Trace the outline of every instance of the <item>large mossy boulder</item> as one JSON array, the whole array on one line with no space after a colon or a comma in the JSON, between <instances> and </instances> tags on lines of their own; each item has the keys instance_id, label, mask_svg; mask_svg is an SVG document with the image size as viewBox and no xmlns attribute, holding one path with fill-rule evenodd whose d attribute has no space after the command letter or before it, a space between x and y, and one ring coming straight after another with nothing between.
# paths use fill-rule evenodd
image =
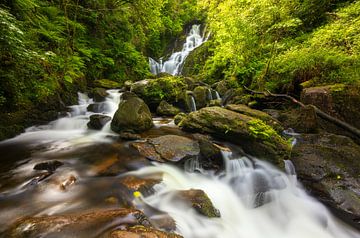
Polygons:
<instances>
[{"instance_id":1,"label":"large mossy boulder","mask_svg":"<svg viewBox=\"0 0 360 238\"><path fill-rule=\"evenodd\" d=\"M265 112L258 110L253 109L245 105L241 104L230 104L226 106L226 109L236 112L253 117L261 120L267 124L275 129L276 131L281 132L282 132L284 128L281 125L279 121L275 119L271 116Z\"/></svg>"},{"instance_id":2,"label":"large mossy boulder","mask_svg":"<svg viewBox=\"0 0 360 238\"><path fill-rule=\"evenodd\" d=\"M197 110L198 109L200 109L206 106L207 104L212 98L210 98L209 97L209 93L212 94L209 88L205 86L196 86L198 87L194 88L193 93L195 100ZM210 94L210 97L212 96Z\"/></svg>"},{"instance_id":3,"label":"large mossy boulder","mask_svg":"<svg viewBox=\"0 0 360 238\"><path fill-rule=\"evenodd\" d=\"M109 89L120 88L121 86L122 85L118 82L106 79L97 79L99 80L94 80L93 84L95 87Z\"/></svg>"},{"instance_id":4,"label":"large mossy boulder","mask_svg":"<svg viewBox=\"0 0 360 238\"><path fill-rule=\"evenodd\" d=\"M301 101L305 104L311 104L316 106L325 112L356 127L360 129L360 112L359 108L360 102L360 85L353 85L335 84L337 85L332 85L317 87L313 87L304 89L301 95Z\"/></svg>"},{"instance_id":5,"label":"large mossy boulder","mask_svg":"<svg viewBox=\"0 0 360 238\"><path fill-rule=\"evenodd\" d=\"M172 105L163 100L163 101L160 102L159 106L158 106L156 111L158 115L165 116L174 116L181 112L181 110L179 108L175 107Z\"/></svg>"},{"instance_id":6,"label":"large mossy boulder","mask_svg":"<svg viewBox=\"0 0 360 238\"><path fill-rule=\"evenodd\" d=\"M267 159L275 164L282 165L281 160L289 155L290 148L289 144L270 126L261 120L256 118L219 107L207 107L191 113L180 122L179 125L182 129L194 132L207 133L219 138L241 145L245 152L251 155Z\"/></svg>"},{"instance_id":7,"label":"large mossy boulder","mask_svg":"<svg viewBox=\"0 0 360 238\"><path fill-rule=\"evenodd\" d=\"M205 65L205 63L208 58L211 54L209 50L211 43L209 40L208 42L204 42L202 45L195 49L187 56L186 60L182 69L182 75L187 76L191 76L198 75L201 71Z\"/></svg>"},{"instance_id":8,"label":"large mossy boulder","mask_svg":"<svg viewBox=\"0 0 360 238\"><path fill-rule=\"evenodd\" d=\"M112 120L111 125L111 129L116 132L126 132L137 133L145 131L153 127L152 115L148 107L143 100L138 97L134 94L129 92L125 92L127 93L122 94L118 109L115 114Z\"/></svg>"},{"instance_id":9,"label":"large mossy boulder","mask_svg":"<svg viewBox=\"0 0 360 238\"><path fill-rule=\"evenodd\" d=\"M350 224L354 224L360 215L360 199L359 195L360 187L360 182L359 178L360 170L360 146L347 137L333 134L303 134L298 142L294 147L291 159L295 167L299 179L311 193L334 210L334 212L346 219Z\"/></svg>"},{"instance_id":10,"label":"large mossy boulder","mask_svg":"<svg viewBox=\"0 0 360 238\"><path fill-rule=\"evenodd\" d=\"M140 97L152 108L157 107L160 103L160 102L164 100L172 104L177 103L181 100L183 96L183 92L188 89L187 79L186 81L184 77L168 76L167 77L145 80L138 82L134 83L131 87L131 92L135 93Z\"/></svg>"}]
</instances>

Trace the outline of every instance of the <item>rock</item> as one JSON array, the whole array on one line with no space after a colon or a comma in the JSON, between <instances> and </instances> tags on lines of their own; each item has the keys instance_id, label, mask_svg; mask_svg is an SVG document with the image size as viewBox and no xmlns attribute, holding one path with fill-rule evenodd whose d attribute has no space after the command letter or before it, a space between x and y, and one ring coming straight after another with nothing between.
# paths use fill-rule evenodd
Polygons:
<instances>
[{"instance_id":1,"label":"rock","mask_svg":"<svg viewBox=\"0 0 360 238\"><path fill-rule=\"evenodd\" d=\"M123 133L119 133L119 138L125 140L140 140L141 138L142 137L138 134L136 134L128 132L121 132Z\"/></svg>"},{"instance_id":2,"label":"rock","mask_svg":"<svg viewBox=\"0 0 360 238\"><path fill-rule=\"evenodd\" d=\"M159 179L155 179L141 178L133 176L125 176L120 179L120 183L122 184L128 189L133 192L136 191L140 191L143 195L144 191L146 191L151 190L154 185L159 183L162 181Z\"/></svg>"},{"instance_id":3,"label":"rock","mask_svg":"<svg viewBox=\"0 0 360 238\"><path fill-rule=\"evenodd\" d=\"M118 82L112 81L113 80L103 79L98 79L100 80L95 80L93 81L93 85L96 87L108 89L120 88L121 86L122 85Z\"/></svg>"},{"instance_id":4,"label":"rock","mask_svg":"<svg viewBox=\"0 0 360 238\"><path fill-rule=\"evenodd\" d=\"M314 195L327 205L339 212L347 214L347 217L358 219L360 215L360 201L359 197L360 182L359 178L360 170L360 146L353 142L350 138L343 136L331 134L303 134L302 137L293 149L292 161L296 169L299 178L305 186ZM354 219L353 224L357 222Z\"/></svg>"},{"instance_id":5,"label":"rock","mask_svg":"<svg viewBox=\"0 0 360 238\"><path fill-rule=\"evenodd\" d=\"M276 164L281 165L281 160L289 155L290 147L289 145L276 131L261 120L220 107L207 107L191 113L180 122L179 125L183 130L194 132L207 133L219 138L241 145L245 152L251 155L267 159Z\"/></svg>"},{"instance_id":6,"label":"rock","mask_svg":"<svg viewBox=\"0 0 360 238\"><path fill-rule=\"evenodd\" d=\"M87 110L91 112L100 113L102 109L101 104L97 103L92 103L94 104L90 104L87 108Z\"/></svg>"},{"instance_id":7,"label":"rock","mask_svg":"<svg viewBox=\"0 0 360 238\"><path fill-rule=\"evenodd\" d=\"M117 230L112 232L109 236L109 238L182 238L182 236L172 233L170 233L158 230L153 228L141 226L132 226L134 227L130 227L125 230Z\"/></svg>"},{"instance_id":8,"label":"rock","mask_svg":"<svg viewBox=\"0 0 360 238\"><path fill-rule=\"evenodd\" d=\"M199 75L200 72L204 66L206 61L209 57L211 54L210 47L211 43L208 41L209 42L205 42L200 46L196 48L192 51L190 53L187 57L185 62L184 63L181 73L186 76Z\"/></svg>"},{"instance_id":9,"label":"rock","mask_svg":"<svg viewBox=\"0 0 360 238\"><path fill-rule=\"evenodd\" d=\"M66 191L69 187L75 183L77 179L76 178L74 175L70 175L68 178L61 182L59 186L62 191Z\"/></svg>"},{"instance_id":10,"label":"rock","mask_svg":"<svg viewBox=\"0 0 360 238\"><path fill-rule=\"evenodd\" d=\"M207 136L200 134L194 134L194 139L198 141L200 149L201 159L201 166L206 169L212 169L217 170L224 167L223 160L222 151L220 147L211 142L211 139Z\"/></svg>"},{"instance_id":11,"label":"rock","mask_svg":"<svg viewBox=\"0 0 360 238\"><path fill-rule=\"evenodd\" d=\"M275 129L276 131L281 132L284 130L279 121L275 119L268 114L264 112L258 110L252 109L245 105L241 104L230 104L225 107L225 108L229 110L233 111L246 115L262 120L264 122Z\"/></svg>"},{"instance_id":12,"label":"rock","mask_svg":"<svg viewBox=\"0 0 360 238\"><path fill-rule=\"evenodd\" d=\"M188 86L184 78L180 77L172 76L166 76L168 77L163 77L150 80L146 80L134 83L131 87L131 92L133 92L143 99L150 108L156 108L163 99L169 103L173 104L177 103L182 100L183 93L188 87Z\"/></svg>"},{"instance_id":13,"label":"rock","mask_svg":"<svg viewBox=\"0 0 360 238\"><path fill-rule=\"evenodd\" d=\"M210 100L207 106L211 107L214 106L222 106L221 103L221 99L213 99L215 100Z\"/></svg>"},{"instance_id":14,"label":"rock","mask_svg":"<svg viewBox=\"0 0 360 238\"><path fill-rule=\"evenodd\" d=\"M215 208L210 199L207 195L203 190L195 189L191 189L189 190L185 190L177 191L176 194L177 199L189 204L191 206L199 213L209 218L220 217L220 213L218 209Z\"/></svg>"},{"instance_id":15,"label":"rock","mask_svg":"<svg viewBox=\"0 0 360 238\"><path fill-rule=\"evenodd\" d=\"M117 209L113 210L103 210L82 214L71 214L36 217L28 217L18 220L10 229L5 232L5 237L84 237L89 236L91 237L95 234L101 235L105 232L103 227L114 227L121 226L125 227L129 226L140 225L149 226L149 222L143 213L137 210L131 209Z\"/></svg>"},{"instance_id":16,"label":"rock","mask_svg":"<svg viewBox=\"0 0 360 238\"><path fill-rule=\"evenodd\" d=\"M96 88L92 89L92 90L90 94L91 95L89 96L93 98L95 102L100 102L104 101L107 96L109 95L106 91L106 89L102 88Z\"/></svg>"},{"instance_id":17,"label":"rock","mask_svg":"<svg viewBox=\"0 0 360 238\"><path fill-rule=\"evenodd\" d=\"M208 94L210 89L204 86L197 86L193 91L194 96L197 109L199 109L205 107L210 100L208 96Z\"/></svg>"},{"instance_id":18,"label":"rock","mask_svg":"<svg viewBox=\"0 0 360 238\"><path fill-rule=\"evenodd\" d=\"M65 164L59 161L55 160L56 161L49 161L36 164L33 169L36 170L45 170L52 173L53 172L59 167Z\"/></svg>"},{"instance_id":19,"label":"rock","mask_svg":"<svg viewBox=\"0 0 360 238\"><path fill-rule=\"evenodd\" d=\"M226 80L221 80L223 81L220 81L214 85L215 88L221 96L224 96L226 92L230 89L228 85Z\"/></svg>"},{"instance_id":20,"label":"rock","mask_svg":"<svg viewBox=\"0 0 360 238\"><path fill-rule=\"evenodd\" d=\"M142 99L138 98L135 94L128 92L122 94L122 99L116 112L111 122L111 129L116 132L126 132L137 133L145 131L153 127L152 115L148 107Z\"/></svg>"},{"instance_id":21,"label":"rock","mask_svg":"<svg viewBox=\"0 0 360 238\"><path fill-rule=\"evenodd\" d=\"M157 114L163 116L174 116L181 112L180 109L177 108L163 100L163 102L162 100L157 108Z\"/></svg>"},{"instance_id":22,"label":"rock","mask_svg":"<svg viewBox=\"0 0 360 238\"><path fill-rule=\"evenodd\" d=\"M87 125L89 129L100 130L109 122L111 121L111 117L109 116L97 114L90 116L90 120Z\"/></svg>"},{"instance_id":23,"label":"rock","mask_svg":"<svg viewBox=\"0 0 360 238\"><path fill-rule=\"evenodd\" d=\"M358 110L360 103L360 85L352 85L336 84L332 85L317 87L307 88L302 91L301 97L301 101L305 104L311 104L316 106L320 109L329 114L354 126L355 127L360 128L360 111Z\"/></svg>"},{"instance_id":24,"label":"rock","mask_svg":"<svg viewBox=\"0 0 360 238\"><path fill-rule=\"evenodd\" d=\"M187 116L187 114L186 113L182 113L182 112L178 114L174 117L174 122L177 126L179 124L181 120Z\"/></svg>"},{"instance_id":25,"label":"rock","mask_svg":"<svg viewBox=\"0 0 360 238\"><path fill-rule=\"evenodd\" d=\"M166 135L155 138L148 140L154 147L156 151L161 157L163 159L173 162L177 162L181 160L199 155L200 151L199 144L195 141L185 137L174 135Z\"/></svg>"},{"instance_id":26,"label":"rock","mask_svg":"<svg viewBox=\"0 0 360 238\"><path fill-rule=\"evenodd\" d=\"M185 159L191 158L200 154L200 150L198 142L188 138L182 136L174 135L166 135L158 137L147 140L147 142L138 142L130 144L138 150L140 154L151 160L162 162L168 161L173 162L178 162Z\"/></svg>"},{"instance_id":27,"label":"rock","mask_svg":"<svg viewBox=\"0 0 360 238\"><path fill-rule=\"evenodd\" d=\"M196 110L197 108L196 104L196 100L192 91L185 91L183 95L184 107L186 112L191 112Z\"/></svg>"},{"instance_id":28,"label":"rock","mask_svg":"<svg viewBox=\"0 0 360 238\"><path fill-rule=\"evenodd\" d=\"M294 109L288 112L282 113L279 117L279 119L283 124L286 128L293 128L296 132L301 133L314 133L318 132L319 128L319 125L318 118L315 111L313 107L309 106L304 106L306 107L302 107L295 109Z\"/></svg>"},{"instance_id":29,"label":"rock","mask_svg":"<svg viewBox=\"0 0 360 238\"><path fill-rule=\"evenodd\" d=\"M165 162L161 157L156 151L154 146L152 144L145 142L135 142L137 143L132 143L131 146L138 150L140 154L146 157L147 159L159 162Z\"/></svg>"}]
</instances>

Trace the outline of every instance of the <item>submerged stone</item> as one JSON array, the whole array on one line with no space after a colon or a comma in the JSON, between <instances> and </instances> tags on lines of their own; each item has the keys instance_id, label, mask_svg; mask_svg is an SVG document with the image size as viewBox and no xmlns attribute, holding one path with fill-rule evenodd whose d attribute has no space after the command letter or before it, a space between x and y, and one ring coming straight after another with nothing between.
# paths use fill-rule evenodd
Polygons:
<instances>
[{"instance_id":1,"label":"submerged stone","mask_svg":"<svg viewBox=\"0 0 360 238\"><path fill-rule=\"evenodd\" d=\"M65 164L59 161L55 160L56 161L49 161L36 164L33 169L36 170L45 170L49 172L53 172L59 167Z\"/></svg>"}]
</instances>

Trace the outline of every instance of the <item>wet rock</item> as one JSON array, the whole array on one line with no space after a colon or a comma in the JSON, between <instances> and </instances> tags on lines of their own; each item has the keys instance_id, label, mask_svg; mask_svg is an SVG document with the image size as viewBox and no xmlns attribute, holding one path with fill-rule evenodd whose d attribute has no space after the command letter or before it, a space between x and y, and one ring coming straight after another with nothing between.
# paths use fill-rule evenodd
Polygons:
<instances>
[{"instance_id":1,"label":"wet rock","mask_svg":"<svg viewBox=\"0 0 360 238\"><path fill-rule=\"evenodd\" d=\"M90 120L87 125L89 129L100 130L109 122L111 121L111 117L105 115L95 114L90 116Z\"/></svg>"},{"instance_id":2,"label":"wet rock","mask_svg":"<svg viewBox=\"0 0 360 238\"><path fill-rule=\"evenodd\" d=\"M208 88L204 86L197 86L193 91L194 96L196 104L197 109L198 109L202 108L206 106L209 100L208 96L209 88Z\"/></svg>"},{"instance_id":3,"label":"wet rock","mask_svg":"<svg viewBox=\"0 0 360 238\"><path fill-rule=\"evenodd\" d=\"M192 132L197 132L210 134L216 137L227 140L230 142L238 144L243 148L246 153L266 159L276 164L280 165L283 158L288 156L290 148L287 142L270 126L265 123L261 120L242 114L219 107L207 107L191 113L180 122L179 125L182 129Z\"/></svg>"},{"instance_id":4,"label":"wet rock","mask_svg":"<svg viewBox=\"0 0 360 238\"><path fill-rule=\"evenodd\" d=\"M230 87L227 82L226 80L223 80L217 83L212 87L215 87L216 91L218 91L218 93L222 96L224 96L226 92L230 89Z\"/></svg>"},{"instance_id":5,"label":"wet rock","mask_svg":"<svg viewBox=\"0 0 360 238\"><path fill-rule=\"evenodd\" d=\"M301 95L301 101L305 104L311 104L316 106L320 109L327 113L356 127L360 129L360 112L358 108L360 104L360 85L353 85L335 84L337 85L332 85L317 87L308 88L304 89Z\"/></svg>"},{"instance_id":6,"label":"wet rock","mask_svg":"<svg viewBox=\"0 0 360 238\"><path fill-rule=\"evenodd\" d=\"M102 88L94 88L90 93L90 97L92 97L93 98L95 102L100 102L104 101L107 96L109 95L106 91L106 89Z\"/></svg>"},{"instance_id":7,"label":"wet rock","mask_svg":"<svg viewBox=\"0 0 360 238\"><path fill-rule=\"evenodd\" d=\"M360 170L360 146L353 142L350 138L343 136L331 134L304 134L298 144L294 147L292 160L295 166L299 178L312 194L316 196L326 204L332 208L346 214L354 219L360 217L360 201L359 196L360 182L359 178Z\"/></svg>"},{"instance_id":8,"label":"wet rock","mask_svg":"<svg viewBox=\"0 0 360 238\"><path fill-rule=\"evenodd\" d=\"M65 164L59 161L55 160L56 161L49 161L41 163L35 165L33 169L36 170L45 170L49 172L53 172L58 168L63 165Z\"/></svg>"},{"instance_id":9,"label":"wet rock","mask_svg":"<svg viewBox=\"0 0 360 238\"><path fill-rule=\"evenodd\" d=\"M153 145L156 151L161 157L163 159L173 162L177 162L186 158L190 158L199 155L200 151L199 144L195 141L185 137L174 135L167 135L155 138L149 140L149 143Z\"/></svg>"},{"instance_id":10,"label":"wet rock","mask_svg":"<svg viewBox=\"0 0 360 238\"><path fill-rule=\"evenodd\" d=\"M60 189L63 191L67 190L69 187L75 183L77 179L76 178L74 175L70 175L69 177L60 183Z\"/></svg>"},{"instance_id":11,"label":"wet rock","mask_svg":"<svg viewBox=\"0 0 360 238\"><path fill-rule=\"evenodd\" d=\"M172 105L163 100L163 102L162 100L157 108L157 114L163 116L174 116L180 113L180 109L175 107Z\"/></svg>"},{"instance_id":12,"label":"wet rock","mask_svg":"<svg viewBox=\"0 0 360 238\"><path fill-rule=\"evenodd\" d=\"M116 112L111 123L111 129L116 132L126 132L137 133L148 130L153 127L152 115L148 107L142 99L138 98L135 94L129 92L125 92L127 93L122 94L122 99Z\"/></svg>"},{"instance_id":13,"label":"wet rock","mask_svg":"<svg viewBox=\"0 0 360 238\"><path fill-rule=\"evenodd\" d=\"M220 213L219 210L214 207L210 199L204 191L197 189L192 189L188 190L176 191L176 197L182 201L189 204L191 206L199 213L209 218L220 217Z\"/></svg>"},{"instance_id":14,"label":"wet rock","mask_svg":"<svg viewBox=\"0 0 360 238\"><path fill-rule=\"evenodd\" d=\"M121 132L123 133L119 133L119 138L125 140L137 140L141 139L141 136L138 134L136 134L128 132Z\"/></svg>"},{"instance_id":15,"label":"wet rock","mask_svg":"<svg viewBox=\"0 0 360 238\"><path fill-rule=\"evenodd\" d=\"M212 140L207 136L199 134L194 134L194 139L198 141L200 149L201 159L201 166L206 169L213 169L217 170L218 169L223 168L223 160L222 151L220 147L210 141Z\"/></svg>"},{"instance_id":16,"label":"wet rock","mask_svg":"<svg viewBox=\"0 0 360 238\"><path fill-rule=\"evenodd\" d=\"M140 178L141 177L131 176L125 176L120 179L120 183L122 184L128 189L133 192L136 191L140 191L143 195L144 193L145 192L151 190L154 185L160 183L161 181L160 179Z\"/></svg>"},{"instance_id":17,"label":"wet rock","mask_svg":"<svg viewBox=\"0 0 360 238\"><path fill-rule=\"evenodd\" d=\"M131 146L138 150L140 154L146 157L147 159L159 162L165 162L161 157L156 151L154 146L152 144L145 142L135 142L137 143L132 143Z\"/></svg>"},{"instance_id":18,"label":"wet rock","mask_svg":"<svg viewBox=\"0 0 360 238\"><path fill-rule=\"evenodd\" d=\"M259 119L275 129L276 131L280 132L284 130L279 121L275 119L268 114L262 111L256 110L249 107L243 104L230 104L226 106L226 109L233 111Z\"/></svg>"},{"instance_id":19,"label":"wet rock","mask_svg":"<svg viewBox=\"0 0 360 238\"><path fill-rule=\"evenodd\" d=\"M149 222L143 213L137 210L131 209L117 209L113 210L103 210L82 214L74 214L58 215L38 217L28 217L18 220L10 229L5 232L6 237L84 237L88 236L92 237L96 234L100 235L105 232L103 227L112 228L122 226L126 227L129 226L140 225L149 226Z\"/></svg>"},{"instance_id":20,"label":"wet rock","mask_svg":"<svg viewBox=\"0 0 360 238\"><path fill-rule=\"evenodd\" d=\"M101 104L95 103L94 104L90 104L87 108L88 111L97 113L101 112L102 108L101 109Z\"/></svg>"},{"instance_id":21,"label":"wet rock","mask_svg":"<svg viewBox=\"0 0 360 238\"><path fill-rule=\"evenodd\" d=\"M221 103L221 99L213 99L215 100L210 100L207 106L211 107L214 106L222 106Z\"/></svg>"},{"instance_id":22,"label":"wet rock","mask_svg":"<svg viewBox=\"0 0 360 238\"><path fill-rule=\"evenodd\" d=\"M158 230L153 228L141 226L133 226L135 227L130 227L125 230L117 230L112 232L109 236L109 238L181 238L182 236L172 233L170 233Z\"/></svg>"},{"instance_id":23,"label":"wet rock","mask_svg":"<svg viewBox=\"0 0 360 238\"><path fill-rule=\"evenodd\" d=\"M313 107L309 106L305 106L307 107L303 107L296 109L294 109L288 112L283 113L279 116L279 120L283 123L286 128L293 128L296 132L303 133L314 133L318 132L319 128L320 124L319 126L318 118L315 111Z\"/></svg>"},{"instance_id":24,"label":"wet rock","mask_svg":"<svg viewBox=\"0 0 360 238\"><path fill-rule=\"evenodd\" d=\"M104 79L100 79L98 80L94 80L93 83L94 86L100 88L110 89L119 88L121 87L121 84L119 82L111 81L113 80Z\"/></svg>"},{"instance_id":25,"label":"wet rock","mask_svg":"<svg viewBox=\"0 0 360 238\"><path fill-rule=\"evenodd\" d=\"M182 160L191 158L200 155L200 150L198 142L194 140L182 136L174 135L165 135L147 140L147 142L138 142L130 144L138 150L140 154L151 160L162 162L170 161L171 162L178 162Z\"/></svg>"}]
</instances>

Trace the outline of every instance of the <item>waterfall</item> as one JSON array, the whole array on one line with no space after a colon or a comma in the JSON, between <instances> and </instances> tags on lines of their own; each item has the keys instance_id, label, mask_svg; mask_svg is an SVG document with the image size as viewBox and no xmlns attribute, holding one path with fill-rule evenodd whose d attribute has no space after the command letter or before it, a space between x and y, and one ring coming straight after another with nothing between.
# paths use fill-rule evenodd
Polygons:
<instances>
[{"instance_id":1,"label":"waterfall","mask_svg":"<svg viewBox=\"0 0 360 238\"><path fill-rule=\"evenodd\" d=\"M208 88L207 91L207 100L209 101L213 100L212 92L211 89Z\"/></svg>"},{"instance_id":2,"label":"waterfall","mask_svg":"<svg viewBox=\"0 0 360 238\"><path fill-rule=\"evenodd\" d=\"M288 174L281 171L266 162L254 159L250 160L245 157L231 160L227 155L225 159L226 167L223 174L203 173L197 167L196 163L189 166L196 169L197 173L190 173L166 164L158 164L154 167L147 167L133 173L139 176L145 177L163 173L163 180L161 184L155 186L155 194L144 198L145 203L167 213L174 218L177 225L177 232L186 238L237 238L242 237L261 238L265 237L272 238L360 238L359 234L344 225L331 215L325 206L308 195L295 179L292 165L287 161ZM176 190L201 189L208 195L214 205L220 212L221 218L207 218L197 213L193 208L186 204L175 203L173 195Z\"/></svg>"},{"instance_id":3,"label":"waterfall","mask_svg":"<svg viewBox=\"0 0 360 238\"><path fill-rule=\"evenodd\" d=\"M163 62L161 57L159 62L149 57L149 61L150 69L152 74L156 75L162 72L165 72L174 75L180 75L184 63L186 58L189 54L193 50L198 47L207 40L208 36L205 37L205 34L201 35L201 25L193 25L189 33L183 46L182 51L173 53L167 61Z\"/></svg>"},{"instance_id":4,"label":"waterfall","mask_svg":"<svg viewBox=\"0 0 360 238\"><path fill-rule=\"evenodd\" d=\"M218 91L215 90L216 99L221 99L220 95L219 95Z\"/></svg>"},{"instance_id":5,"label":"waterfall","mask_svg":"<svg viewBox=\"0 0 360 238\"><path fill-rule=\"evenodd\" d=\"M41 143L45 141L63 140L65 141L76 140L76 143L81 143L101 141L108 141L107 136L113 134L110 128L110 121L105 125L101 131L93 131L88 129L87 124L90 120L90 116L94 114L100 114L113 117L119 105L121 93L117 90L107 90L108 95L103 102L96 103L97 107L96 113L87 111L87 107L91 104L94 104L93 99L88 97L88 95L83 93L78 93L78 105L69 106L70 112L67 117L63 117L51 122L47 125L35 126L28 128L25 133L24 133L10 140L22 140L27 141L31 140L35 143Z\"/></svg>"},{"instance_id":6,"label":"waterfall","mask_svg":"<svg viewBox=\"0 0 360 238\"><path fill-rule=\"evenodd\" d=\"M195 99L194 96L190 95L189 94L190 100L191 111L193 112L197 110L196 105Z\"/></svg>"}]
</instances>

